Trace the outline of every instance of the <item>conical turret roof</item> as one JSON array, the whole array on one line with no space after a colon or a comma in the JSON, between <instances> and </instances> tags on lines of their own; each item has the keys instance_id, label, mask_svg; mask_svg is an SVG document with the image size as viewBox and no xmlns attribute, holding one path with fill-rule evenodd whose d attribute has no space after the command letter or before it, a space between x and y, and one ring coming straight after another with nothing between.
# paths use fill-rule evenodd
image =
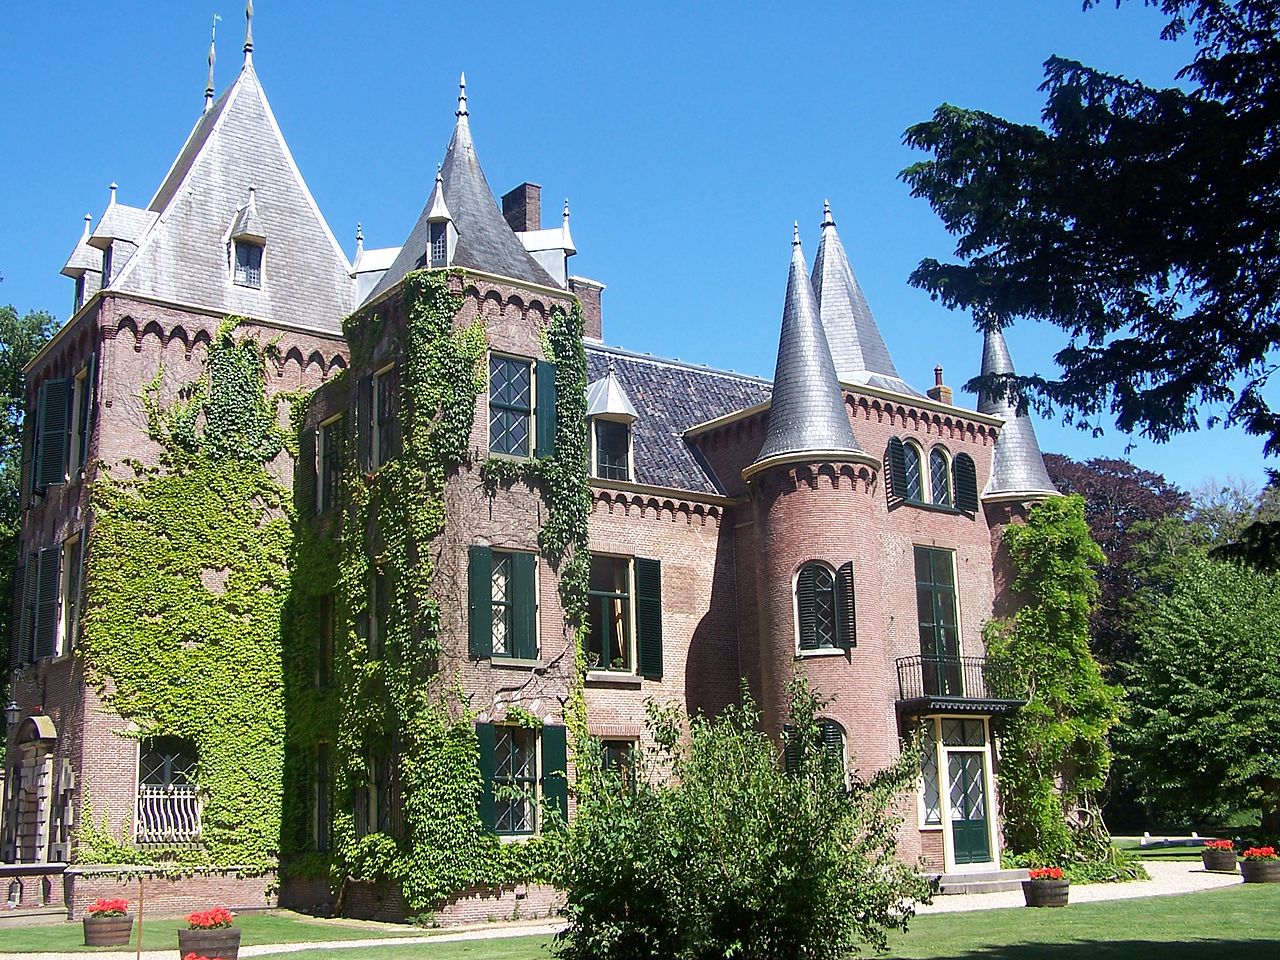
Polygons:
<instances>
[{"instance_id":1,"label":"conical turret roof","mask_svg":"<svg viewBox=\"0 0 1280 960\"><path fill-rule=\"evenodd\" d=\"M837 232L829 204L825 202L821 238L813 267L812 284L836 372L842 383L864 384L914 396L921 396L899 376L877 324L853 271Z\"/></svg>"},{"instance_id":2,"label":"conical turret roof","mask_svg":"<svg viewBox=\"0 0 1280 960\"><path fill-rule=\"evenodd\" d=\"M996 397L981 391L978 403L978 412L1005 419L1005 424L1001 429L994 448L992 473L983 493L984 497L1007 497L1021 495L1040 497L1059 494L1049 477L1031 419L1028 412L1019 413L1015 399L1008 396ZM981 372L983 376L1016 373L1002 330L993 322L988 324L985 334Z\"/></svg>"},{"instance_id":3,"label":"conical turret roof","mask_svg":"<svg viewBox=\"0 0 1280 960\"><path fill-rule=\"evenodd\" d=\"M447 205L457 232L457 244L450 264L550 287L562 287L530 256L501 213L480 164L472 141L464 82L461 86L456 124L440 170L443 191L440 200ZM395 261L369 296L373 299L398 283L410 272L429 264L430 223L435 195L434 190Z\"/></svg>"},{"instance_id":4,"label":"conical turret roof","mask_svg":"<svg viewBox=\"0 0 1280 960\"><path fill-rule=\"evenodd\" d=\"M755 464L794 454L819 454L825 456L847 456L862 453L852 431L826 337L818 313L797 230L794 239L766 437Z\"/></svg>"}]
</instances>

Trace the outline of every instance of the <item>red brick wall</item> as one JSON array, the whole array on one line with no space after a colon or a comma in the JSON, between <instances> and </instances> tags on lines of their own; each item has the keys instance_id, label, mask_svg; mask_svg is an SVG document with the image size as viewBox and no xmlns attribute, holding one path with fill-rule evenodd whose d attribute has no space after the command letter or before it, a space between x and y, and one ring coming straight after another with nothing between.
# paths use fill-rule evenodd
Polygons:
<instances>
[{"instance_id":1,"label":"red brick wall","mask_svg":"<svg viewBox=\"0 0 1280 960\"><path fill-rule=\"evenodd\" d=\"M130 902L130 911L136 914L141 883L144 916L175 916L222 905L234 911L267 909L277 905L272 891L275 881L274 873L253 877L239 875L232 871L198 870L190 876L172 877L144 874L140 881L135 870L126 875L92 867L71 867L62 875L69 919L80 919L90 903L99 898L124 898Z\"/></svg>"},{"instance_id":2,"label":"red brick wall","mask_svg":"<svg viewBox=\"0 0 1280 960\"><path fill-rule=\"evenodd\" d=\"M520 884L493 889L471 888L450 899L434 913L432 919L443 926L450 926L497 921L551 917L556 915L565 902L563 894L550 885ZM355 918L392 922L402 922L407 919L405 904L398 888L391 883L351 883L343 896L343 915Z\"/></svg>"}]
</instances>

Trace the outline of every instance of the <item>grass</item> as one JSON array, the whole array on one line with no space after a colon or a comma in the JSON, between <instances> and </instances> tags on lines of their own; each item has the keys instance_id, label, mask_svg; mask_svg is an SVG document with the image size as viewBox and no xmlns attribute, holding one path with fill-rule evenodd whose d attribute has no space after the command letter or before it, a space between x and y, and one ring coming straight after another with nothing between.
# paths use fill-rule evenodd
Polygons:
<instances>
[{"instance_id":1,"label":"grass","mask_svg":"<svg viewBox=\"0 0 1280 960\"><path fill-rule=\"evenodd\" d=\"M285 911L241 913L236 920L236 926L242 930L242 945L249 945L356 939L379 937L411 936L424 932L415 928L348 921L321 920ZM79 921L64 923L23 926L0 926L0 953L62 952L109 953L127 948L88 948L83 945L83 927ZM177 930L186 925L182 918L145 919L143 930L143 949L156 950L174 948L176 957ZM133 951L135 940L131 939L128 949ZM137 927L135 922L134 935L136 939Z\"/></svg>"},{"instance_id":2,"label":"grass","mask_svg":"<svg viewBox=\"0 0 1280 960\"><path fill-rule=\"evenodd\" d=\"M1137 855L1141 860L1184 861L1201 861L1202 846L1169 846L1141 845L1138 840L1113 840L1114 847Z\"/></svg>"},{"instance_id":3,"label":"grass","mask_svg":"<svg viewBox=\"0 0 1280 960\"><path fill-rule=\"evenodd\" d=\"M914 919L908 933L891 937L889 957L905 960L1222 960L1280 955L1280 885L1238 885L1202 893L1074 905L1062 910L1009 909L927 916ZM529 936L467 942L310 950L286 955L289 960L551 960L551 936ZM284 914L242 916L244 943L293 942L310 938L332 940L375 935L378 928L304 919ZM29 927L22 930L0 930L0 952L67 949L43 935L50 927ZM13 934L39 931L38 938L18 947L9 939ZM166 948L174 944L172 921L168 938L148 946Z\"/></svg>"}]
</instances>

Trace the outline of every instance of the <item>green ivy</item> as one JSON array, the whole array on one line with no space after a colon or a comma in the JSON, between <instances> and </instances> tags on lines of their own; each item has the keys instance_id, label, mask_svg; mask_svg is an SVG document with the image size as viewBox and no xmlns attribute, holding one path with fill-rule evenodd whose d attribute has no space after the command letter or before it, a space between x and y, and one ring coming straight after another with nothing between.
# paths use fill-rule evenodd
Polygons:
<instances>
[{"instance_id":1,"label":"green ivy","mask_svg":"<svg viewBox=\"0 0 1280 960\"><path fill-rule=\"evenodd\" d=\"M150 435L164 450L158 469L130 462L131 475L102 474L92 490L94 517L87 552L87 602L78 654L110 707L133 725L137 738L164 735L186 738L196 744L203 801L203 848L161 853L150 860L265 869L274 866L279 847L284 724L280 618L289 592L292 542L290 497L268 470L269 462L287 445L265 391L265 351L252 338L234 338L241 319L228 318L211 344L204 377L185 389L176 404L162 408L155 381L144 392ZM118 860L123 850L86 816L77 837L80 862ZM131 863L149 858L131 849Z\"/></svg>"}]
</instances>

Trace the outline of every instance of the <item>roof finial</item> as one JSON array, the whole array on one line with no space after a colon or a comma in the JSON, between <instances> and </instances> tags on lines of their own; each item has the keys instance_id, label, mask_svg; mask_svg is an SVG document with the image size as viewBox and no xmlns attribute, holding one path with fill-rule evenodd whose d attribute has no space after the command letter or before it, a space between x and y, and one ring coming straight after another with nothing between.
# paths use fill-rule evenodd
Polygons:
<instances>
[{"instance_id":1,"label":"roof finial","mask_svg":"<svg viewBox=\"0 0 1280 960\"><path fill-rule=\"evenodd\" d=\"M92 218L90 213L86 213L84 217L84 230L82 238L82 242L87 241L91 234L91 222Z\"/></svg>"},{"instance_id":2,"label":"roof finial","mask_svg":"<svg viewBox=\"0 0 1280 960\"><path fill-rule=\"evenodd\" d=\"M793 247L797 247L801 246L801 240L798 227L798 221L793 221L793 239L792 243Z\"/></svg>"},{"instance_id":3,"label":"roof finial","mask_svg":"<svg viewBox=\"0 0 1280 960\"><path fill-rule=\"evenodd\" d=\"M437 164L436 179L435 177L437 185L442 185L443 180L442 173L442 164Z\"/></svg>"},{"instance_id":4,"label":"roof finial","mask_svg":"<svg viewBox=\"0 0 1280 960\"><path fill-rule=\"evenodd\" d=\"M253 4L252 0L247 0L246 5L246 31L244 44L245 64L249 66L252 62L252 53L254 47L252 33Z\"/></svg>"},{"instance_id":5,"label":"roof finial","mask_svg":"<svg viewBox=\"0 0 1280 960\"><path fill-rule=\"evenodd\" d=\"M466 90L465 72L460 73L458 105L455 115L459 117L468 116L468 112Z\"/></svg>"},{"instance_id":6,"label":"roof finial","mask_svg":"<svg viewBox=\"0 0 1280 960\"><path fill-rule=\"evenodd\" d=\"M357 224L356 239L356 257L358 259L363 251L363 243L364 241L362 229L362 223L358 222Z\"/></svg>"},{"instance_id":7,"label":"roof finial","mask_svg":"<svg viewBox=\"0 0 1280 960\"><path fill-rule=\"evenodd\" d=\"M216 58L215 44L216 36L216 25L222 18L216 13L212 16L211 39L208 56L208 76L205 94L205 104L204 108L206 112L211 108L215 92L214 79L214 69Z\"/></svg>"},{"instance_id":8,"label":"roof finial","mask_svg":"<svg viewBox=\"0 0 1280 960\"><path fill-rule=\"evenodd\" d=\"M836 225L831 213L829 201L824 199L824 213L822 225L824 228L828 226L834 227Z\"/></svg>"},{"instance_id":9,"label":"roof finial","mask_svg":"<svg viewBox=\"0 0 1280 960\"><path fill-rule=\"evenodd\" d=\"M109 186L109 190L110 194L108 206L113 206L116 202L116 194L118 189L118 185L116 182L112 181Z\"/></svg>"},{"instance_id":10,"label":"roof finial","mask_svg":"<svg viewBox=\"0 0 1280 960\"><path fill-rule=\"evenodd\" d=\"M570 211L569 200L566 196L564 203L563 214L563 220L567 223L570 218Z\"/></svg>"}]
</instances>

